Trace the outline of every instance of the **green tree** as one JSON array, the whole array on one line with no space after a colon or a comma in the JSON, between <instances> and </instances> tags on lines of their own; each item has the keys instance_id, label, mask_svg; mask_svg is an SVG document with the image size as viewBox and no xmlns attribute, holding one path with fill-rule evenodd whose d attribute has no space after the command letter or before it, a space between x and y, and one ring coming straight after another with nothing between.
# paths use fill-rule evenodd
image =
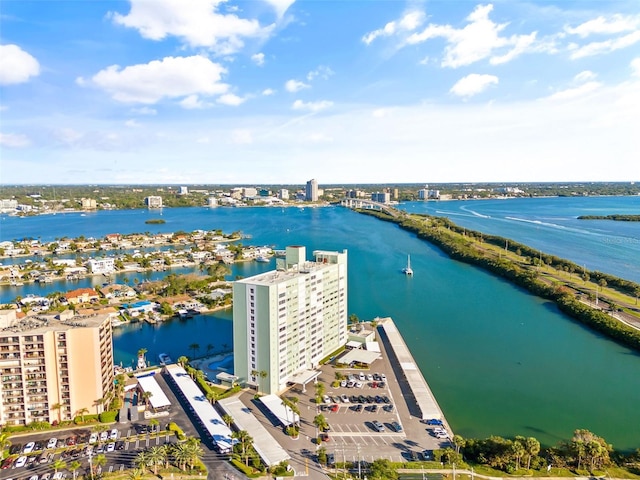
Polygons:
<instances>
[{"instance_id":1,"label":"green tree","mask_svg":"<svg viewBox=\"0 0 640 480\"><path fill-rule=\"evenodd\" d=\"M56 473L60 470L65 469L67 466L66 462L60 458L58 458L53 462L52 467L54 469L54 473Z\"/></svg>"},{"instance_id":2,"label":"green tree","mask_svg":"<svg viewBox=\"0 0 640 480\"><path fill-rule=\"evenodd\" d=\"M148 455L150 466L152 467L154 475L158 475L158 467L164 464L165 460L166 452L161 446L154 446L149 449Z\"/></svg>"},{"instance_id":3,"label":"green tree","mask_svg":"<svg viewBox=\"0 0 640 480\"><path fill-rule=\"evenodd\" d=\"M76 480L77 476L77 471L81 468L82 464L77 460L75 460L70 463L68 467L72 474L73 478L73 480Z\"/></svg>"},{"instance_id":4,"label":"green tree","mask_svg":"<svg viewBox=\"0 0 640 480\"><path fill-rule=\"evenodd\" d=\"M222 418L226 425L230 427L233 422L233 417L227 414L226 414L222 416Z\"/></svg>"},{"instance_id":5,"label":"green tree","mask_svg":"<svg viewBox=\"0 0 640 480\"><path fill-rule=\"evenodd\" d=\"M187 365L188 361L188 358L185 356L180 356L177 361L179 365L183 367L183 368Z\"/></svg>"},{"instance_id":6,"label":"green tree","mask_svg":"<svg viewBox=\"0 0 640 480\"><path fill-rule=\"evenodd\" d=\"M154 432L159 431L159 425L160 423L158 419L154 418L152 418L149 422L150 427L151 425L151 431Z\"/></svg>"},{"instance_id":7,"label":"green tree","mask_svg":"<svg viewBox=\"0 0 640 480\"><path fill-rule=\"evenodd\" d=\"M391 463L389 459L375 459L370 466L370 471L367 477L371 480L398 480L398 474L395 469Z\"/></svg>"},{"instance_id":8,"label":"green tree","mask_svg":"<svg viewBox=\"0 0 640 480\"><path fill-rule=\"evenodd\" d=\"M264 370L261 370L259 373L260 383L260 387L261 391L264 391L262 384L263 384L263 380L268 377L268 372Z\"/></svg>"},{"instance_id":9,"label":"green tree","mask_svg":"<svg viewBox=\"0 0 640 480\"><path fill-rule=\"evenodd\" d=\"M206 398L211 402L212 406L218 399L220 395L219 393L212 390L208 392L207 391Z\"/></svg>"},{"instance_id":10,"label":"green tree","mask_svg":"<svg viewBox=\"0 0 640 480\"><path fill-rule=\"evenodd\" d=\"M96 471L97 472L101 471L103 466L105 466L107 462L107 457L103 454L99 454L94 457L92 462L94 467Z\"/></svg>"},{"instance_id":11,"label":"green tree","mask_svg":"<svg viewBox=\"0 0 640 480\"><path fill-rule=\"evenodd\" d=\"M532 437L528 437L524 444L527 456L527 469L530 469L532 459L537 456L540 451L540 442L536 438Z\"/></svg>"},{"instance_id":12,"label":"green tree","mask_svg":"<svg viewBox=\"0 0 640 480\"><path fill-rule=\"evenodd\" d=\"M246 465L248 466L248 461L249 457L248 453L249 449L253 442L253 438L249 435L248 431L243 430L232 433L232 438L237 439L240 445L241 449L241 455L244 460Z\"/></svg>"},{"instance_id":13,"label":"green tree","mask_svg":"<svg viewBox=\"0 0 640 480\"><path fill-rule=\"evenodd\" d=\"M134 460L134 465L140 470L144 471L151 466L151 460L150 455L148 451L142 451L137 454Z\"/></svg>"}]
</instances>

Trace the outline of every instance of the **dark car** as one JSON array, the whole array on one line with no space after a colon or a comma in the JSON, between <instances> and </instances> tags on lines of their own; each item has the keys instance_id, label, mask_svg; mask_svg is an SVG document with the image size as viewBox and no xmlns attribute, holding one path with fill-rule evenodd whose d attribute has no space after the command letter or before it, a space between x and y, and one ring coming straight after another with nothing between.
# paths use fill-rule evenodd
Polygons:
<instances>
[{"instance_id":1,"label":"dark car","mask_svg":"<svg viewBox=\"0 0 640 480\"><path fill-rule=\"evenodd\" d=\"M391 412L392 412L394 407L393 404L386 404L382 407L384 411Z\"/></svg>"},{"instance_id":2,"label":"dark car","mask_svg":"<svg viewBox=\"0 0 640 480\"><path fill-rule=\"evenodd\" d=\"M396 432L402 432L403 430L402 426L396 421L393 421L391 424L391 428Z\"/></svg>"},{"instance_id":3,"label":"dark car","mask_svg":"<svg viewBox=\"0 0 640 480\"><path fill-rule=\"evenodd\" d=\"M367 401L365 396L363 395L359 395L358 400L361 403L366 403Z\"/></svg>"},{"instance_id":4,"label":"dark car","mask_svg":"<svg viewBox=\"0 0 640 480\"><path fill-rule=\"evenodd\" d=\"M429 461L433 460L433 450L425 450L421 452L422 457L425 461Z\"/></svg>"},{"instance_id":5,"label":"dark car","mask_svg":"<svg viewBox=\"0 0 640 480\"><path fill-rule=\"evenodd\" d=\"M391 402L390 401L389 397L385 395L385 396L382 397L383 402L387 404Z\"/></svg>"},{"instance_id":6,"label":"dark car","mask_svg":"<svg viewBox=\"0 0 640 480\"><path fill-rule=\"evenodd\" d=\"M424 422L428 425L437 425L442 426L443 424L442 420L438 419L429 419Z\"/></svg>"},{"instance_id":7,"label":"dark car","mask_svg":"<svg viewBox=\"0 0 640 480\"><path fill-rule=\"evenodd\" d=\"M378 403L383 403L382 397L380 396L376 396L375 398L375 402Z\"/></svg>"},{"instance_id":8,"label":"dark car","mask_svg":"<svg viewBox=\"0 0 640 480\"><path fill-rule=\"evenodd\" d=\"M125 442L123 441L118 441L115 446L116 450L123 450L125 447Z\"/></svg>"},{"instance_id":9,"label":"dark car","mask_svg":"<svg viewBox=\"0 0 640 480\"><path fill-rule=\"evenodd\" d=\"M12 455L22 452L23 446L25 445L18 443L11 446L9 452Z\"/></svg>"},{"instance_id":10,"label":"dark car","mask_svg":"<svg viewBox=\"0 0 640 480\"><path fill-rule=\"evenodd\" d=\"M357 412L361 412L363 409L363 405L361 404L357 404L355 407L355 411Z\"/></svg>"}]
</instances>

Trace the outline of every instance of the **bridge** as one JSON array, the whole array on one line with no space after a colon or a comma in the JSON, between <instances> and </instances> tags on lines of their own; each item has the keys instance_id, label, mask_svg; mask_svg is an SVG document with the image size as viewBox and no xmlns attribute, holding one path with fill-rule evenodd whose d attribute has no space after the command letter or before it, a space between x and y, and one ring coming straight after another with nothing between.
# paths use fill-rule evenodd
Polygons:
<instances>
[{"instance_id":1,"label":"bridge","mask_svg":"<svg viewBox=\"0 0 640 480\"><path fill-rule=\"evenodd\" d=\"M396 217L399 215L399 211L390 205L370 200L365 199L353 198L345 198L341 200L340 205L347 208L356 209L367 209L381 211L385 212L394 217Z\"/></svg>"}]
</instances>

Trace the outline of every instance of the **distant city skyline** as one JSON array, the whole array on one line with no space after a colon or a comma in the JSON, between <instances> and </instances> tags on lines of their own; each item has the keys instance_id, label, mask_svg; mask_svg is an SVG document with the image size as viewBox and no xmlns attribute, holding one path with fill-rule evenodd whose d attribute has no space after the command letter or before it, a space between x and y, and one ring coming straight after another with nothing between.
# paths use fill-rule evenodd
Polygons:
<instances>
[{"instance_id":1,"label":"distant city skyline","mask_svg":"<svg viewBox=\"0 0 640 480\"><path fill-rule=\"evenodd\" d=\"M368 184L433 183L629 181L640 180L637 153L640 148L640 15L636 1L547 2L542 0L487 3L479 2L378 1L308 2L289 0L236 1L196 0L188 2L129 0L123 2L15 1L3 1L0 28L0 184L208 184L303 185L312 177L321 184Z\"/></svg>"}]
</instances>

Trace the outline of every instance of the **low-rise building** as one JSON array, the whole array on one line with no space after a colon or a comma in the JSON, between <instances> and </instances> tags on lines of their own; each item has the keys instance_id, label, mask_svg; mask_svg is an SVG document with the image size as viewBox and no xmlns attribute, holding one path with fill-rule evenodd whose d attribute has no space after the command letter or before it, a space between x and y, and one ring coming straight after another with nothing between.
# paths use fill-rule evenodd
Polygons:
<instances>
[{"instance_id":1,"label":"low-rise building","mask_svg":"<svg viewBox=\"0 0 640 480\"><path fill-rule=\"evenodd\" d=\"M64 295L64 296L69 304L77 304L86 303L99 300L99 295L94 289L88 288L82 288L67 292Z\"/></svg>"},{"instance_id":2,"label":"low-rise building","mask_svg":"<svg viewBox=\"0 0 640 480\"><path fill-rule=\"evenodd\" d=\"M86 263L87 267L95 274L104 274L108 275L115 272L115 259L111 257L106 257L104 258L93 258L89 259Z\"/></svg>"}]
</instances>

